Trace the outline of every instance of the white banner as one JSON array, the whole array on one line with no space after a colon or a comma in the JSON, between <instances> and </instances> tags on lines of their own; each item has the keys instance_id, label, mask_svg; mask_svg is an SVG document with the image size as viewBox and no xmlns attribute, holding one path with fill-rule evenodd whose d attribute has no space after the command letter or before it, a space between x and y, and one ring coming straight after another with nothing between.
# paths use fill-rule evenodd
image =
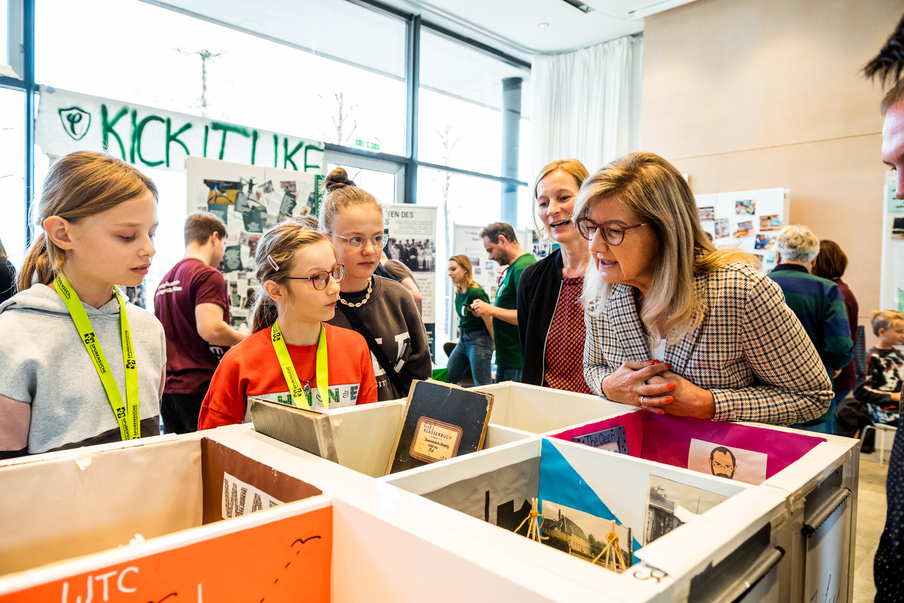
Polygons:
<instances>
[{"instance_id":1,"label":"white banner","mask_svg":"<svg viewBox=\"0 0 904 603\"><path fill-rule=\"evenodd\" d=\"M36 141L45 154L58 157L79 150L105 151L137 166L182 170L186 156L202 157L258 166L306 172L320 173L323 160L323 143L219 121L45 87L41 87L41 96L36 126Z\"/></svg>"},{"instance_id":2,"label":"white banner","mask_svg":"<svg viewBox=\"0 0 904 603\"><path fill-rule=\"evenodd\" d=\"M436 230L437 208L412 204L391 204L385 215L384 226L389 238L384 250L388 258L400 261L412 271L422 295L421 313L430 341L431 353L435 359L434 341L435 337L436 269Z\"/></svg>"}]
</instances>

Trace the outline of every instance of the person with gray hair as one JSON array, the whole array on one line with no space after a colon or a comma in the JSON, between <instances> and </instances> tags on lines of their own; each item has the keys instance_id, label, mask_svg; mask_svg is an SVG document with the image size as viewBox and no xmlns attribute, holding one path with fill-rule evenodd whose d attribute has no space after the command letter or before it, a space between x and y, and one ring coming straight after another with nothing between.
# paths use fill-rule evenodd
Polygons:
<instances>
[{"instance_id":1,"label":"person with gray hair","mask_svg":"<svg viewBox=\"0 0 904 603\"><path fill-rule=\"evenodd\" d=\"M819 240L810 229L802 225L788 225L781 230L776 241L777 266L769 275L783 290L787 304L799 319L817 350L829 376L833 379L853 358L853 343L846 309L840 288L834 282L811 274L810 270L819 252ZM836 434L837 402L834 398L829 408L821 417L793 426L801 429Z\"/></svg>"}]
</instances>

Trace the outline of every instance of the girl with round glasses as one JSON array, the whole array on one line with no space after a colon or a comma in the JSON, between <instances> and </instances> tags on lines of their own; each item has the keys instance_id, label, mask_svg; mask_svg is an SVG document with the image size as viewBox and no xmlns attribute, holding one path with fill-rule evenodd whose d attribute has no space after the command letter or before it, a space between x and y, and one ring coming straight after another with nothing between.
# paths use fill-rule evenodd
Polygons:
<instances>
[{"instance_id":1,"label":"girl with round glasses","mask_svg":"<svg viewBox=\"0 0 904 603\"><path fill-rule=\"evenodd\" d=\"M559 243L559 248L543 259L525 269L519 282L517 308L523 363L521 382L582 393L591 393L584 379L582 362L585 338L584 312L580 300L584 277L590 257L586 241L581 237L572 221L574 203L582 182L589 175L586 167L577 159L554 161L544 166L535 180L534 191L535 209L534 220L541 237Z\"/></svg>"},{"instance_id":2,"label":"girl with round glasses","mask_svg":"<svg viewBox=\"0 0 904 603\"><path fill-rule=\"evenodd\" d=\"M335 168L326 179L327 195L321 207L320 225L336 247L338 261L345 265L345 276L340 284L339 307L329 324L355 330L364 336L372 353L379 400L388 400L406 397L413 380L429 378L433 371L425 328L412 296L406 288L397 282L374 275L385 243L383 209L372 195L354 185L343 168Z\"/></svg>"},{"instance_id":3,"label":"girl with round glasses","mask_svg":"<svg viewBox=\"0 0 904 603\"><path fill-rule=\"evenodd\" d=\"M355 332L325 324L334 316L345 271L329 239L293 219L274 226L260 238L255 256L255 277L261 284L253 310L253 334L225 354L214 375L199 416L199 430L242 422L247 414L247 396L259 396L306 408L338 408L377 401L376 383L366 341Z\"/></svg>"},{"instance_id":4,"label":"girl with round glasses","mask_svg":"<svg viewBox=\"0 0 904 603\"><path fill-rule=\"evenodd\" d=\"M611 400L641 407L656 413L731 421L755 421L783 425L807 421L823 414L833 398L832 385L815 348L775 282L759 272L755 258L735 248L716 249L700 225L694 197L686 181L670 163L652 153L633 153L606 166L583 183L574 207L575 225L588 242L592 261L585 278L583 297L587 329L584 363L585 380L594 392Z\"/></svg>"}]
</instances>

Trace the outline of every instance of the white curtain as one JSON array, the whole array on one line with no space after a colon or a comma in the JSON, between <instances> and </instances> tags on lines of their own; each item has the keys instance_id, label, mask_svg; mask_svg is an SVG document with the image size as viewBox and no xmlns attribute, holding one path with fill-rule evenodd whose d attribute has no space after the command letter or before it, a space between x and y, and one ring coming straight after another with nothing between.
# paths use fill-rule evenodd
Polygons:
<instances>
[{"instance_id":1,"label":"white curtain","mask_svg":"<svg viewBox=\"0 0 904 603\"><path fill-rule=\"evenodd\" d=\"M573 158L580 159L592 174L611 161L639 148L640 136L642 39L626 37L567 54L534 56L532 64L533 112L532 173L536 174L546 164L553 160Z\"/></svg>"}]
</instances>

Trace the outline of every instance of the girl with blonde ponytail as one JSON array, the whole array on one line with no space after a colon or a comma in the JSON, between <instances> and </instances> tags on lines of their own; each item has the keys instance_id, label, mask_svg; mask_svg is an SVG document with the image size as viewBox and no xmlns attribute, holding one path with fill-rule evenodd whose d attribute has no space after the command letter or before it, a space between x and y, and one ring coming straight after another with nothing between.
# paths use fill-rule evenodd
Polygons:
<instances>
[{"instance_id":1,"label":"girl with blonde ponytail","mask_svg":"<svg viewBox=\"0 0 904 603\"><path fill-rule=\"evenodd\" d=\"M115 286L138 286L148 271L155 251L153 241L157 223L157 187L132 166L105 154L81 151L63 157L50 167L35 215L35 227L41 229L30 248L18 279L19 293L0 305L0 448L0 456L12 456L159 434L159 398L162 390L165 361L165 342L162 326L151 313L128 303Z\"/></svg>"},{"instance_id":2,"label":"girl with blonde ponytail","mask_svg":"<svg viewBox=\"0 0 904 603\"><path fill-rule=\"evenodd\" d=\"M345 268L338 260L334 247L324 235L295 220L288 220L277 225L262 236L256 249L254 274L260 285L253 311L253 334L227 352L219 364L201 408L198 427L204 429L242 422L247 416L247 396L264 397L305 408L335 408L378 401L373 367L365 340L357 332L324 324L334 317Z\"/></svg>"}]
</instances>

